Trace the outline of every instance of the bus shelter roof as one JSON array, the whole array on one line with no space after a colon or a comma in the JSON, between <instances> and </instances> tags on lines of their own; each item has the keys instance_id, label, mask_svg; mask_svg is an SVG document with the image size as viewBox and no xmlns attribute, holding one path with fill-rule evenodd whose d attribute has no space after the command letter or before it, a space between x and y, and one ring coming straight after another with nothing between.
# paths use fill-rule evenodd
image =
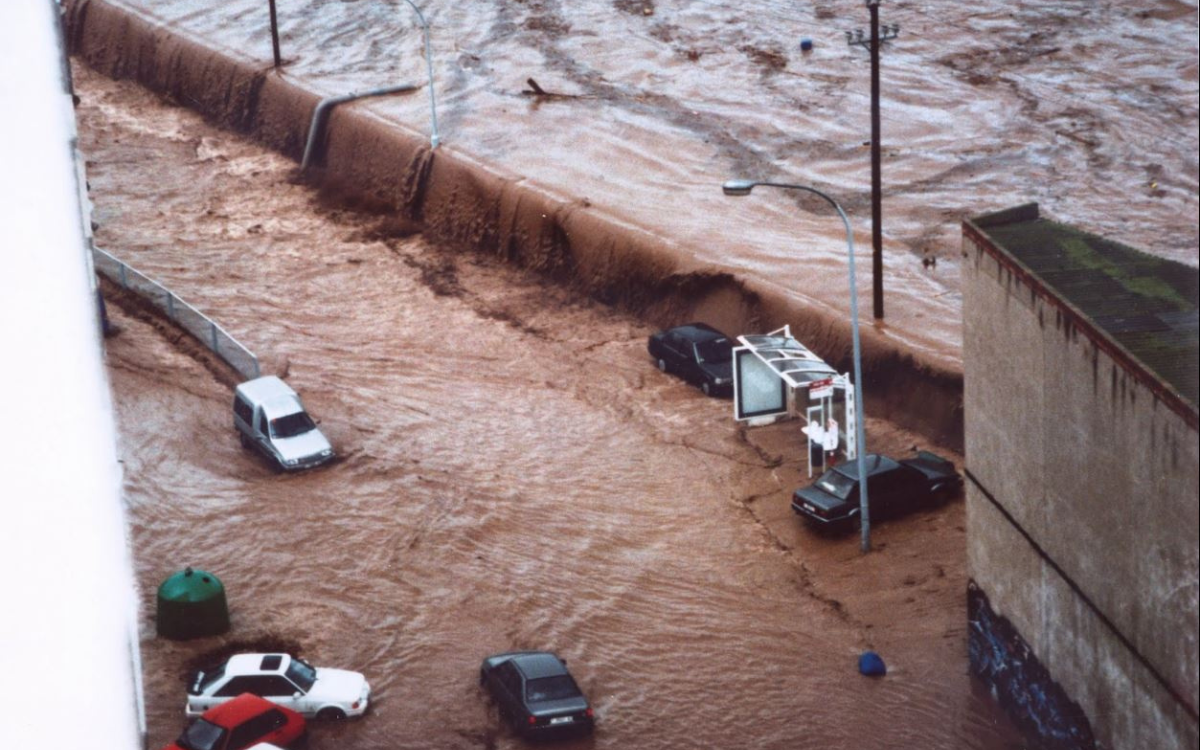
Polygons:
<instances>
[{"instance_id":1,"label":"bus shelter roof","mask_svg":"<svg viewBox=\"0 0 1200 750\"><path fill-rule=\"evenodd\" d=\"M835 369L794 338L791 334L789 325L766 334L738 336L738 341L771 369L793 389L806 388L813 381L836 377L838 373Z\"/></svg>"}]
</instances>

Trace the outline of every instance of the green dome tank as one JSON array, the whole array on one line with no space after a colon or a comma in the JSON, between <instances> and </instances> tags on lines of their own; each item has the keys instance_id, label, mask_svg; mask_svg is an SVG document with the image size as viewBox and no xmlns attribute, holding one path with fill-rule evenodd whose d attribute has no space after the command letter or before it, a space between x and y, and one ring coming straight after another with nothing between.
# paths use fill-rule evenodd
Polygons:
<instances>
[{"instance_id":1,"label":"green dome tank","mask_svg":"<svg viewBox=\"0 0 1200 750\"><path fill-rule=\"evenodd\" d=\"M168 577L158 588L156 624L158 635L169 639L184 640L222 634L230 629L230 623L224 586L218 578L210 573L189 567Z\"/></svg>"}]
</instances>

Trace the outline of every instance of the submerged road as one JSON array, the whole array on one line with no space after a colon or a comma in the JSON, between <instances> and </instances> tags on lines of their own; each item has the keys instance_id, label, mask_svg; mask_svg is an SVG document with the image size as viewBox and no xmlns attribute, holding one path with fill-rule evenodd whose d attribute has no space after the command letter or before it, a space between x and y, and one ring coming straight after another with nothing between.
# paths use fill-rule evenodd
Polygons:
<instances>
[{"instance_id":1,"label":"submerged road","mask_svg":"<svg viewBox=\"0 0 1200 750\"><path fill-rule=\"evenodd\" d=\"M607 748L1009 748L1020 744L967 673L962 502L878 527L876 553L860 558L856 536L824 539L800 527L786 507L804 455L795 423L748 432L735 426L728 406L655 371L644 352L647 325L493 259L429 245L414 226L351 211L292 179L296 166L129 85L115 83L76 66L82 148L87 157L100 243L213 316L298 390L343 458L315 473L280 475L240 447L230 425L231 376L199 346L126 303L109 305L123 332L106 342L136 565L145 615L141 631L151 748L167 744L183 725L184 677L189 663L231 643L288 643L318 665L361 670L374 686L376 706L362 721L312 726L310 749L518 747L475 683L479 660L490 653L517 648L550 648L565 657L597 708L598 732L568 746ZM218 574L228 589L234 629L225 637L176 644L154 637L154 593L164 577L190 564ZM899 454L918 439L884 422L869 423L871 446ZM881 650L893 670L875 682L855 673L856 656L867 646Z\"/></svg>"}]
</instances>

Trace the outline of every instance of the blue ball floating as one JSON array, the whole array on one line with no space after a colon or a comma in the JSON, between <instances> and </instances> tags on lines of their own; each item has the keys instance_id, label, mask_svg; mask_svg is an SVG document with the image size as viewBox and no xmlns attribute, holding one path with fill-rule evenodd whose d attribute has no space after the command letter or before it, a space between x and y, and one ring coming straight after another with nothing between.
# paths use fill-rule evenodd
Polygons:
<instances>
[{"instance_id":1,"label":"blue ball floating","mask_svg":"<svg viewBox=\"0 0 1200 750\"><path fill-rule=\"evenodd\" d=\"M859 670L862 675L870 677L881 677L886 675L886 666L883 660L876 652L870 651L866 651L860 655L858 665Z\"/></svg>"}]
</instances>

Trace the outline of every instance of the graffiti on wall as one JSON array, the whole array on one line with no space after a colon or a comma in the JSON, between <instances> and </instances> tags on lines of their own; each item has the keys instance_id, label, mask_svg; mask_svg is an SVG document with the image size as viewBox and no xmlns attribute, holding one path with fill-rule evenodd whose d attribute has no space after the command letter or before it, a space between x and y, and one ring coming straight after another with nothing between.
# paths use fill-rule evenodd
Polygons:
<instances>
[{"instance_id":1,"label":"graffiti on wall","mask_svg":"<svg viewBox=\"0 0 1200 750\"><path fill-rule=\"evenodd\" d=\"M983 591L972 581L968 583L969 655L971 672L988 685L997 699L1025 736L1045 750L1095 750L1096 746L1090 723L1081 708L1051 676L1010 621L995 612Z\"/></svg>"}]
</instances>

